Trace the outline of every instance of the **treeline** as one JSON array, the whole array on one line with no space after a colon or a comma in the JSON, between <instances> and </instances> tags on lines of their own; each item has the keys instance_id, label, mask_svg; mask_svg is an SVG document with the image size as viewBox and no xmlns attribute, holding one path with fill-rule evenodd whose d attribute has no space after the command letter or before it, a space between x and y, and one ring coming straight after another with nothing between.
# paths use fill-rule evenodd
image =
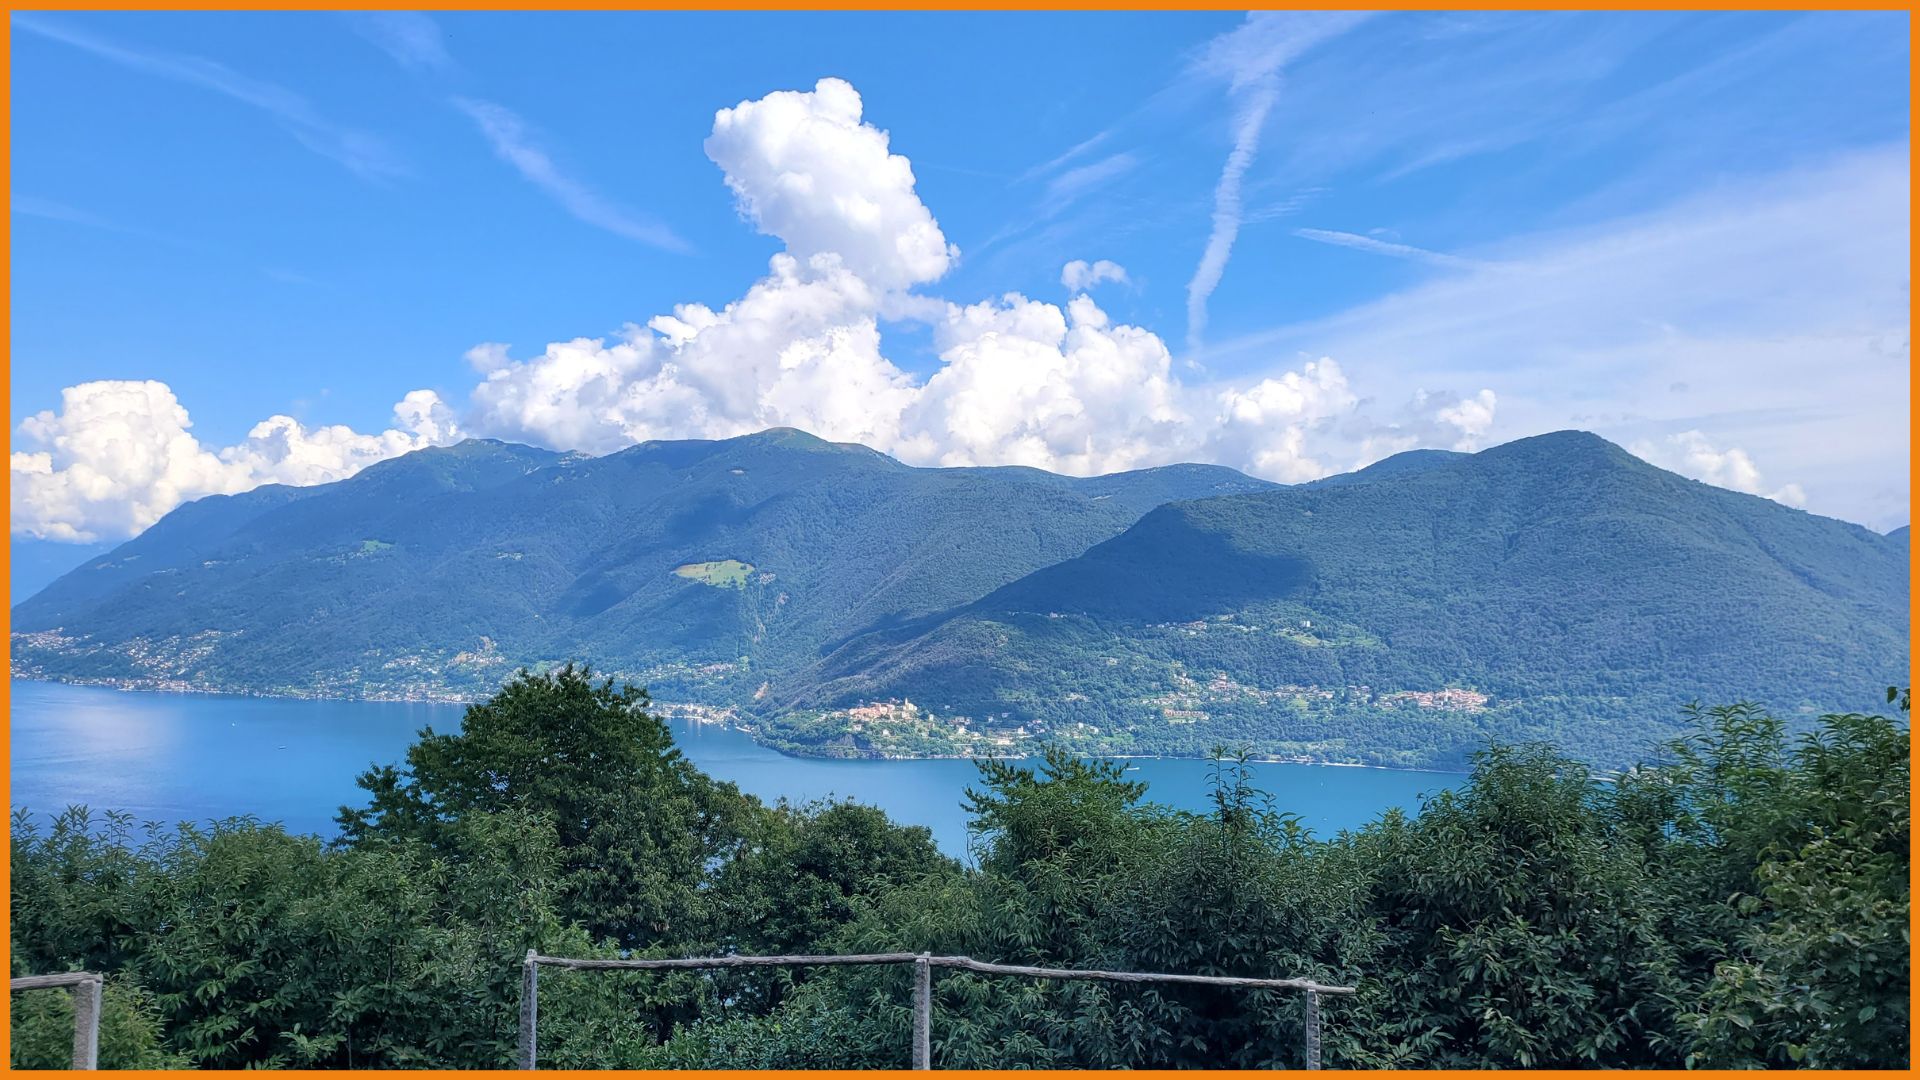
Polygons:
<instances>
[{"instance_id":1,"label":"treeline","mask_svg":"<svg viewBox=\"0 0 1920 1080\"><path fill-rule=\"evenodd\" d=\"M505 1067L513 1062L523 954L590 956L927 950L1021 964L1316 979L1360 988L1325 1004L1323 1054L1331 1067L1739 1066L1902 1067L1908 1063L1909 736L1902 718L1837 714L1795 740L1768 713L1745 704L1699 711L1659 761L1604 782L1544 746L1493 747L1479 756L1469 784L1355 832L1316 838L1250 784L1244 760L1221 758L1210 813L1160 808L1119 766L1053 753L1036 762L984 762L971 801L974 866L942 856L927 833L852 803L768 807L690 766L640 692L572 669L519 677L467 715L459 735L423 731L403 767L369 771L332 844L243 819L170 829L72 810L45 828L16 811L11 839L13 972L106 971L103 1067ZM901 967L701 973L553 972L540 980L543 1067L905 1067L909 1048L909 973ZM936 1067L1295 1067L1301 1064L1301 995L938 974L932 1045ZM15 1067L63 1064L72 1020L64 993L17 994L11 1027Z\"/></svg>"}]
</instances>

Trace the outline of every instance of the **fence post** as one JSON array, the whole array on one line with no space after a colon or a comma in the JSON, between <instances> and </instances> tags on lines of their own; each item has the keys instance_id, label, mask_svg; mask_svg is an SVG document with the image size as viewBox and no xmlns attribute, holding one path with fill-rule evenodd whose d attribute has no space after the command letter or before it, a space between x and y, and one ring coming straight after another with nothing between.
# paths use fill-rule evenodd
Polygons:
<instances>
[{"instance_id":1,"label":"fence post","mask_svg":"<svg viewBox=\"0 0 1920 1080\"><path fill-rule=\"evenodd\" d=\"M536 1069L537 1045L537 1008L538 965L535 950L529 949L524 963L522 996L520 1014L519 1051L519 1068L526 1070Z\"/></svg>"},{"instance_id":2,"label":"fence post","mask_svg":"<svg viewBox=\"0 0 1920 1080\"><path fill-rule=\"evenodd\" d=\"M1319 993L1313 990L1306 990L1305 1036L1305 1069L1318 1070L1321 1066L1321 1023Z\"/></svg>"},{"instance_id":3,"label":"fence post","mask_svg":"<svg viewBox=\"0 0 1920 1080\"><path fill-rule=\"evenodd\" d=\"M929 954L923 953L915 959L913 997L913 1057L912 1068L916 1070L931 1070L930 1037L931 990L931 968Z\"/></svg>"},{"instance_id":4,"label":"fence post","mask_svg":"<svg viewBox=\"0 0 1920 1080\"><path fill-rule=\"evenodd\" d=\"M72 991L75 1023L72 1052L72 1068L76 1070L96 1070L98 1066L98 1036L102 999L103 979L97 975L74 984Z\"/></svg>"}]
</instances>

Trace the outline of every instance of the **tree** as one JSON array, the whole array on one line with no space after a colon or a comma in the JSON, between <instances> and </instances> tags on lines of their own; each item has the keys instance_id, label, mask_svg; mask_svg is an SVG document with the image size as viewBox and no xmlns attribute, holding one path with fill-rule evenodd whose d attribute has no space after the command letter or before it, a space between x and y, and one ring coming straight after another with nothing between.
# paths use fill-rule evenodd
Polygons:
<instances>
[{"instance_id":1,"label":"tree","mask_svg":"<svg viewBox=\"0 0 1920 1080\"><path fill-rule=\"evenodd\" d=\"M1708 710L1706 731L1676 748L1679 761L1663 776L1682 810L1662 860L1671 890L1709 915L1693 923L1693 951L1703 958L1704 984L1684 1019L1691 1041L1687 1064L1718 1067L1807 1065L1822 1068L1902 1068L1908 1063L1909 967L1910 734L1885 716L1831 715L1789 751L1782 730L1748 706Z\"/></svg>"},{"instance_id":2,"label":"tree","mask_svg":"<svg viewBox=\"0 0 1920 1080\"><path fill-rule=\"evenodd\" d=\"M521 672L489 700L468 708L459 734L443 734L426 727L408 752L405 770L380 766L363 775L359 783L372 796L365 809L341 808L342 843L351 846L409 838L445 852L451 830L470 814L514 811L538 814L552 824L560 851L564 893L560 909L597 937L607 936L628 947L707 940L714 930L703 887L709 869L736 854L752 833L766 827L764 807L695 769L675 747L667 725L649 711L646 691L592 676L590 668L569 665L550 673Z\"/></svg>"}]
</instances>

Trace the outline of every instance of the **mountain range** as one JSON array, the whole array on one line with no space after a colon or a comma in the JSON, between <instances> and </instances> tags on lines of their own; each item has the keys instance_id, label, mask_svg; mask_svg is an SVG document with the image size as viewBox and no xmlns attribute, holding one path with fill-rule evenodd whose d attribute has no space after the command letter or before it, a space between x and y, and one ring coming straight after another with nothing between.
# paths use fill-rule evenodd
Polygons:
<instances>
[{"instance_id":1,"label":"mountain range","mask_svg":"<svg viewBox=\"0 0 1920 1080\"><path fill-rule=\"evenodd\" d=\"M1629 761L1678 725L1685 702L1759 699L1790 718L1872 706L1908 669L1908 541L1663 472L1592 434L1560 431L1470 454L1419 450L1307 485L1278 486L1217 466L1182 465L1083 479L1023 468L912 468L867 448L780 429L723 441L653 441L596 459L481 439L412 453L316 488L272 487L185 504L135 539L67 574L12 609L15 675L148 687L343 697L482 697L517 668L575 660L646 685L671 708L741 725L783 750L846 755L1018 753L1045 739L1104 754L1203 754L1216 745L1244 745L1262 754L1384 765L1454 765L1491 739L1548 739L1601 765Z\"/></svg>"}]
</instances>

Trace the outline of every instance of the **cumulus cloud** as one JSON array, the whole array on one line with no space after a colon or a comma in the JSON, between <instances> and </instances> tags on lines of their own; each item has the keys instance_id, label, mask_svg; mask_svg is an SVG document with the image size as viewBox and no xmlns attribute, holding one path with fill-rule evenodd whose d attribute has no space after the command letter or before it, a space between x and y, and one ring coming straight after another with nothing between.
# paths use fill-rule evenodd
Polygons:
<instances>
[{"instance_id":1,"label":"cumulus cloud","mask_svg":"<svg viewBox=\"0 0 1920 1080\"><path fill-rule=\"evenodd\" d=\"M1216 431L1209 433L1210 459L1232 464L1252 474L1291 484L1316 479L1333 471L1309 451L1308 436L1336 418L1352 414L1359 402L1340 367L1331 358L1322 358L1295 371L1261 380L1245 390L1227 389L1218 395L1219 409L1215 423Z\"/></svg>"},{"instance_id":2,"label":"cumulus cloud","mask_svg":"<svg viewBox=\"0 0 1920 1080\"><path fill-rule=\"evenodd\" d=\"M1060 305L1014 293L968 305L912 291L943 276L958 255L917 193L908 159L891 152L887 134L863 120L859 95L842 80L823 79L809 92L780 92L719 111L706 146L749 222L786 244L743 295L718 307L689 302L611 334L560 341L519 359L505 343L477 344L465 357L479 379L460 418L430 391L415 391L395 406L395 427L375 435L272 416L235 446L212 450L195 440L186 411L164 383L88 383L67 389L60 413L43 413L20 425L24 449L13 456L15 532L75 541L130 535L186 499L273 482L309 484L341 478L376 460L474 433L599 454L651 439L732 437L776 426L796 426L830 440L865 443L911 464L951 466L1018 464L1081 475L1205 460L1288 483L1316 478L1393 439L1466 446L1492 426L1493 394L1425 397L1418 421L1376 423L1340 365L1325 356L1230 383L1192 384L1176 376L1167 342L1148 328L1118 323L1087 294L1098 283L1127 281L1125 270L1109 260L1067 263L1061 275L1073 298ZM924 376L911 375L887 356L883 328L906 320L928 328L938 363Z\"/></svg>"},{"instance_id":3,"label":"cumulus cloud","mask_svg":"<svg viewBox=\"0 0 1920 1080\"><path fill-rule=\"evenodd\" d=\"M1466 397L1450 391L1416 390L1399 409L1382 417L1360 416L1342 424L1344 433L1357 443L1357 452L1347 467L1360 468L1395 454L1418 448L1443 448L1470 453L1483 447L1495 421L1498 399L1493 390L1484 388Z\"/></svg>"},{"instance_id":4,"label":"cumulus cloud","mask_svg":"<svg viewBox=\"0 0 1920 1080\"><path fill-rule=\"evenodd\" d=\"M683 304L641 326L628 326L617 339L582 339L550 345L540 356L513 362L499 347L484 347L468 355L487 377L472 393L472 426L506 437L598 453L654 438L725 438L774 426L796 426L837 441L861 441L884 449L896 442L898 418L911 394L910 380L881 354L876 290L825 253L806 262L784 253L771 259L771 272L739 299L717 311L700 304Z\"/></svg>"},{"instance_id":5,"label":"cumulus cloud","mask_svg":"<svg viewBox=\"0 0 1920 1080\"><path fill-rule=\"evenodd\" d=\"M1011 293L999 300L950 309L935 330L942 366L920 389L902 421L903 437L895 452L905 460L940 465L1020 464L1077 474L1110 472L1160 463L1189 420L1181 389L1170 374L1170 357L1159 337L1136 327L1111 325L1106 314L1083 294L1062 308Z\"/></svg>"},{"instance_id":6,"label":"cumulus cloud","mask_svg":"<svg viewBox=\"0 0 1920 1080\"><path fill-rule=\"evenodd\" d=\"M887 135L863 120L860 96L840 79L823 79L809 92L779 92L720 111L706 146L749 221L788 245L744 296L718 309L689 302L614 335L561 342L519 361L498 343L475 347L467 359L484 378L472 393L468 426L489 434L598 453L659 438L723 438L785 424L831 439L865 443L913 464L950 466L1020 464L1073 474L1099 473L1191 460L1216 461L1281 481L1311 479L1329 472L1336 457L1314 444L1375 429L1338 363L1325 358L1239 386L1191 386L1174 375L1168 344L1146 328L1117 324L1085 292L1101 282L1126 282L1126 270L1110 260L1070 262L1061 275L1073 298L1062 306L1014 294L969 305L909 292L942 276L956 254L916 192L909 162L889 149ZM1492 423L1492 393L1471 398L1435 395L1421 437L1454 445L1480 438ZM900 319L929 325L939 362L932 374L916 379L885 356L882 326Z\"/></svg>"},{"instance_id":7,"label":"cumulus cloud","mask_svg":"<svg viewBox=\"0 0 1920 1080\"><path fill-rule=\"evenodd\" d=\"M948 304L932 325L940 367L919 383L884 357L874 315L875 295L831 261L808 268L782 254L769 278L720 312L689 304L614 338L558 342L527 361L510 360L499 346L480 346L469 358L487 377L475 391L471 425L490 434L599 453L656 438L724 438L774 426L797 426L833 440L865 443L916 465L957 466L1019 464L1082 476L1200 459L1286 482L1315 479L1343 463L1314 445L1333 442L1344 430L1375 431L1337 362L1323 358L1243 386L1207 387L1183 384L1174 374L1168 345L1149 329L1116 323L1089 297L1081 293L1063 307L1013 293L973 305ZM1406 445L1460 444L1483 433L1492 420L1493 395L1487 390L1472 398L1435 395L1430 422Z\"/></svg>"},{"instance_id":8,"label":"cumulus cloud","mask_svg":"<svg viewBox=\"0 0 1920 1080\"><path fill-rule=\"evenodd\" d=\"M1651 463L1707 483L1745 493L1759 495L1792 507L1804 507L1806 500L1804 492L1797 483L1789 483L1770 491L1753 459L1745 450L1735 447L1720 450L1702 431L1690 430L1671 435L1662 441L1638 441L1627 448L1633 453Z\"/></svg>"},{"instance_id":9,"label":"cumulus cloud","mask_svg":"<svg viewBox=\"0 0 1920 1080\"><path fill-rule=\"evenodd\" d=\"M785 242L788 253L804 263L822 254L834 254L846 269L877 288L891 289L938 280L958 256L915 191L915 178L908 158L889 152L889 134L863 121L861 95L844 79L824 78L810 92L782 91L717 112L705 153L722 169L744 215L756 228Z\"/></svg>"},{"instance_id":10,"label":"cumulus cloud","mask_svg":"<svg viewBox=\"0 0 1920 1080\"><path fill-rule=\"evenodd\" d=\"M1474 396L1458 399L1449 398L1435 409L1434 416L1436 420L1457 430L1459 437L1453 444L1454 449L1464 451L1476 450L1494 422L1497 400L1495 393L1490 389L1483 388Z\"/></svg>"},{"instance_id":11,"label":"cumulus cloud","mask_svg":"<svg viewBox=\"0 0 1920 1080\"><path fill-rule=\"evenodd\" d=\"M1103 259L1090 263L1084 260L1073 260L1062 268L1061 283L1075 293L1087 291L1099 283L1109 281L1123 284L1128 281L1127 271L1119 264Z\"/></svg>"},{"instance_id":12,"label":"cumulus cloud","mask_svg":"<svg viewBox=\"0 0 1920 1080\"><path fill-rule=\"evenodd\" d=\"M75 543L127 538L143 530L179 504L205 495L241 492L266 483L315 484L344 478L373 462L460 437L453 411L431 391L410 392L395 408L396 428L369 435L338 425L310 428L279 414L257 424L240 444L216 450L203 446L192 434L189 414L164 382L150 381L90 381L63 390L60 412L42 411L19 424L17 445L32 447L10 453L12 533Z\"/></svg>"}]
</instances>

